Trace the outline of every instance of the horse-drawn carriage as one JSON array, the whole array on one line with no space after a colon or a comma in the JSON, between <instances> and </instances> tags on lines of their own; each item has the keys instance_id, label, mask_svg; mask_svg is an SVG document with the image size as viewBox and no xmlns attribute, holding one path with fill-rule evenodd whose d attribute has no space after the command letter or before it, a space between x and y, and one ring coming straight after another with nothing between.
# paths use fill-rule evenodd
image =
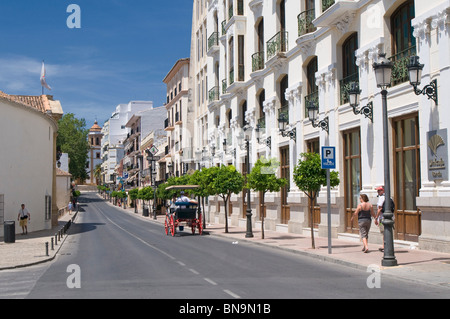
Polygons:
<instances>
[{"instance_id":1,"label":"horse-drawn carriage","mask_svg":"<svg viewBox=\"0 0 450 319\"><path fill-rule=\"evenodd\" d=\"M177 227L185 227L181 225L184 222L186 227L190 227L193 235L198 228L198 233L202 236L203 228L202 219L202 215L199 202L198 203L186 202L175 202L175 207L171 207L166 213L165 224L165 232L167 236L169 233L173 236L175 236ZM180 191L196 189L199 186L195 185L174 185L166 188L166 190L180 190Z\"/></svg>"}]
</instances>

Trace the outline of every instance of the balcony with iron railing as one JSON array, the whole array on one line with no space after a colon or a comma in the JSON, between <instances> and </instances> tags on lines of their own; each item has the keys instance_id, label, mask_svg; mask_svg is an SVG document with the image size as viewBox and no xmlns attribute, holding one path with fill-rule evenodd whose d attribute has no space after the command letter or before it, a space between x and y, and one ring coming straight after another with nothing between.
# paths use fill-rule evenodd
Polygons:
<instances>
[{"instance_id":1,"label":"balcony with iron railing","mask_svg":"<svg viewBox=\"0 0 450 319\"><path fill-rule=\"evenodd\" d=\"M172 123L171 124L168 118L166 120L165 118L164 126L164 130L166 131L170 131L174 130L174 127Z\"/></svg>"},{"instance_id":2,"label":"balcony with iron railing","mask_svg":"<svg viewBox=\"0 0 450 319\"><path fill-rule=\"evenodd\" d=\"M264 51L260 52L258 52L252 55L252 72L258 71L259 70L263 70L265 66L264 65Z\"/></svg>"},{"instance_id":3,"label":"balcony with iron railing","mask_svg":"<svg viewBox=\"0 0 450 319\"><path fill-rule=\"evenodd\" d=\"M209 90L208 96L209 98L209 103L220 100L219 99L219 88L220 87L216 86Z\"/></svg>"},{"instance_id":4,"label":"balcony with iron railing","mask_svg":"<svg viewBox=\"0 0 450 319\"><path fill-rule=\"evenodd\" d=\"M287 124L289 124L289 104L284 104L286 105L282 105L278 110L278 119L282 118L285 119Z\"/></svg>"},{"instance_id":5,"label":"balcony with iron railing","mask_svg":"<svg viewBox=\"0 0 450 319\"><path fill-rule=\"evenodd\" d=\"M214 31L208 39L208 51L209 51L215 47L218 48L219 40L219 32L216 31L215 33Z\"/></svg>"},{"instance_id":6,"label":"balcony with iron railing","mask_svg":"<svg viewBox=\"0 0 450 319\"><path fill-rule=\"evenodd\" d=\"M267 60L271 59L271 58L280 53L284 53L287 52L288 48L288 32L286 31L280 31L268 41L267 42Z\"/></svg>"},{"instance_id":7,"label":"balcony with iron railing","mask_svg":"<svg viewBox=\"0 0 450 319\"><path fill-rule=\"evenodd\" d=\"M318 91L315 91L305 96L304 100L305 100L304 106L305 110L305 117L307 120L308 116L308 107L310 104L310 102L313 102L315 106L319 105L319 98Z\"/></svg>"},{"instance_id":8,"label":"balcony with iron railing","mask_svg":"<svg viewBox=\"0 0 450 319\"><path fill-rule=\"evenodd\" d=\"M348 94L350 87L353 82L359 83L359 73L357 72L340 80L340 106L349 102L349 94Z\"/></svg>"},{"instance_id":9,"label":"balcony with iron railing","mask_svg":"<svg viewBox=\"0 0 450 319\"><path fill-rule=\"evenodd\" d=\"M298 16L298 35L299 37L308 33L315 32L316 28L312 22L315 18L315 9L311 9L300 13Z\"/></svg>"},{"instance_id":10,"label":"balcony with iron railing","mask_svg":"<svg viewBox=\"0 0 450 319\"><path fill-rule=\"evenodd\" d=\"M410 57L416 55L416 46L412 46L390 57L389 59L393 64L392 73L391 78L392 76L392 86L393 86L409 81L408 70L407 66L410 61Z\"/></svg>"}]
</instances>

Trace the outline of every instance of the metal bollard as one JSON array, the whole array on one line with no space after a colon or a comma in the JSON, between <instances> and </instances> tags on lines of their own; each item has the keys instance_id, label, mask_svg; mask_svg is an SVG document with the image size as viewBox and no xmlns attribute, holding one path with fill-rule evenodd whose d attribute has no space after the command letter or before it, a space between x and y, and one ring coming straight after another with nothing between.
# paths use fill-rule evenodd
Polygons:
<instances>
[{"instance_id":1,"label":"metal bollard","mask_svg":"<svg viewBox=\"0 0 450 319\"><path fill-rule=\"evenodd\" d=\"M47 242L45 243L46 251L46 256L49 256L49 243Z\"/></svg>"},{"instance_id":2,"label":"metal bollard","mask_svg":"<svg viewBox=\"0 0 450 319\"><path fill-rule=\"evenodd\" d=\"M54 248L54 239L55 238L51 237L51 249L53 252Z\"/></svg>"},{"instance_id":3,"label":"metal bollard","mask_svg":"<svg viewBox=\"0 0 450 319\"><path fill-rule=\"evenodd\" d=\"M59 244L58 243L57 233L56 232L54 238L55 236L55 245Z\"/></svg>"}]
</instances>

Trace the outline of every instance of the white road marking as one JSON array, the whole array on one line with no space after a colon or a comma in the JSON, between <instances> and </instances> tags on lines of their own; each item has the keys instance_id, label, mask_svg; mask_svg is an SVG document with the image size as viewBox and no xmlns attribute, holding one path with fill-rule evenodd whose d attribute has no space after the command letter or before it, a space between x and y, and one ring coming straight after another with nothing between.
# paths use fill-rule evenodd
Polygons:
<instances>
[{"instance_id":1,"label":"white road marking","mask_svg":"<svg viewBox=\"0 0 450 319\"><path fill-rule=\"evenodd\" d=\"M228 294L234 298L238 299L242 298L240 296L230 291L225 289L224 291L223 289L224 292Z\"/></svg>"}]
</instances>

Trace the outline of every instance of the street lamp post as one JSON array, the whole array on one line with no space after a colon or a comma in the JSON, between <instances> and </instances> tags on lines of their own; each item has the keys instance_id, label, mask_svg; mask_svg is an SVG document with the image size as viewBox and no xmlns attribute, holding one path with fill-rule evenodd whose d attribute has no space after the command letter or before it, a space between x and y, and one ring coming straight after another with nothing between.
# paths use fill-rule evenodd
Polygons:
<instances>
[{"instance_id":1,"label":"street lamp post","mask_svg":"<svg viewBox=\"0 0 450 319\"><path fill-rule=\"evenodd\" d=\"M246 220L247 218L246 227L246 233L245 238L253 238L254 236L252 230L252 222L251 197L250 189L247 189L247 199ZM247 125L243 128L244 132L244 136L245 148L247 152L247 180L248 178L248 174L250 174L250 168L251 170L250 163L250 126Z\"/></svg>"},{"instance_id":2,"label":"street lamp post","mask_svg":"<svg viewBox=\"0 0 450 319\"><path fill-rule=\"evenodd\" d=\"M384 236L384 255L382 261L382 266L397 266L397 262L394 251L393 228L394 223L393 219L393 215L390 198L391 198L391 192L390 187L391 183L390 179L389 152L388 129L387 100L387 89L391 84L391 77L393 65L390 61L385 58L385 54L380 54L379 61L373 64L377 85L377 87L381 88L382 102L383 133L384 159L384 170L385 192L385 200L384 204L385 210L383 214Z\"/></svg>"}]
</instances>

